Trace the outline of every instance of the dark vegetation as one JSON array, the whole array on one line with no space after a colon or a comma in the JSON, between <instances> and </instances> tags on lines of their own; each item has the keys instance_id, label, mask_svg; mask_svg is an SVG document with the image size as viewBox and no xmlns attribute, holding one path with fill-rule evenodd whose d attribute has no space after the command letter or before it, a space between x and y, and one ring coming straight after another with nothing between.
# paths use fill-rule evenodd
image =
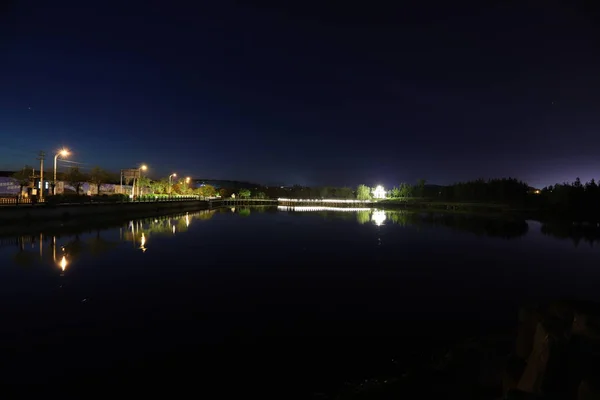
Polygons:
<instances>
[{"instance_id":1,"label":"dark vegetation","mask_svg":"<svg viewBox=\"0 0 600 400\"><path fill-rule=\"evenodd\" d=\"M600 221L600 190L594 179L584 184L577 178L574 182L558 184L540 189L535 189L523 182L513 178L485 180L481 179L467 182L462 182L447 186L417 185L410 187L403 184L398 188L391 189L393 194L395 191L406 195L397 199L408 202L412 200L418 203L445 204L462 203L462 204L486 206L486 209L493 207L501 210L522 211L533 217L544 219L570 219L576 221ZM414 197L415 192L422 197ZM394 198L389 201L394 203Z\"/></svg>"},{"instance_id":2,"label":"dark vegetation","mask_svg":"<svg viewBox=\"0 0 600 400\"><path fill-rule=\"evenodd\" d=\"M259 190L264 192L268 198L282 198L305 199L321 199L325 198L332 199L354 199L356 198L354 190L349 187L335 187L331 186L311 187L296 185L289 187L265 187Z\"/></svg>"}]
</instances>

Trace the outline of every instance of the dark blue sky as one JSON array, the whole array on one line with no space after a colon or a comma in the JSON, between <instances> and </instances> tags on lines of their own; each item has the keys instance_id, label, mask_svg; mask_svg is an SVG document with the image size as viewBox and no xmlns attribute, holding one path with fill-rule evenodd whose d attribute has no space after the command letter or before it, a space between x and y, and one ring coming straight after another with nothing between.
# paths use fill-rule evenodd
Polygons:
<instances>
[{"instance_id":1,"label":"dark blue sky","mask_svg":"<svg viewBox=\"0 0 600 400\"><path fill-rule=\"evenodd\" d=\"M173 171L194 177L248 180L264 183L354 185L361 183L390 185L423 177L435 184L482 177L516 176L537 187L564 180L600 178L600 22L596 8L561 5L558 1L521 1L492 7L493 2L388 2L414 5L409 6L342 2L274 2L270 5L227 1L15 1L3 8L0 23L0 170L35 163L35 152L67 146L74 151L72 159L87 167L98 165L115 170L146 162L156 177Z\"/></svg>"}]
</instances>

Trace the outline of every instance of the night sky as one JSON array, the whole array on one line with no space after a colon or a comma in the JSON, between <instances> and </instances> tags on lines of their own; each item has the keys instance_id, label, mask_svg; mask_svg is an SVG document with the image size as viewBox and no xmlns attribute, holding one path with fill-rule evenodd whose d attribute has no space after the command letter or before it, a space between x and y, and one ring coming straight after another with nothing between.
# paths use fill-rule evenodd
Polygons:
<instances>
[{"instance_id":1,"label":"night sky","mask_svg":"<svg viewBox=\"0 0 600 400\"><path fill-rule=\"evenodd\" d=\"M460 180L508 176L518 177L537 187L567 180L600 178L600 20L597 8L550 1L487 2L387 2L286 2L260 3L219 1L20 1L2 6L0 20L0 170L34 164L37 150L52 151L66 145L75 153L70 158L86 169L98 165L115 170L146 162L155 178L174 172L199 178L247 180L267 184L345 185L410 182L422 177L432 183L445 184Z\"/></svg>"}]
</instances>

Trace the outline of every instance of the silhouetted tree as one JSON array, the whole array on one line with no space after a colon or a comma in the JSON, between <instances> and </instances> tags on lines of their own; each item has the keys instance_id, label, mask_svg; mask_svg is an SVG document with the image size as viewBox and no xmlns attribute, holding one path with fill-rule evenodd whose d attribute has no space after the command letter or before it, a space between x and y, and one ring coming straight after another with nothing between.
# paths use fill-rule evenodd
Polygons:
<instances>
[{"instance_id":1,"label":"silhouetted tree","mask_svg":"<svg viewBox=\"0 0 600 400\"><path fill-rule=\"evenodd\" d=\"M110 177L108 172L101 168L97 166L92 169L89 176L89 182L97 186L97 193L99 196L100 192L100 189L102 184L106 183L109 179Z\"/></svg>"},{"instance_id":2,"label":"silhouetted tree","mask_svg":"<svg viewBox=\"0 0 600 400\"><path fill-rule=\"evenodd\" d=\"M426 180L424 179L418 179L417 184L414 191L416 197L423 197L425 193L425 188Z\"/></svg>"},{"instance_id":3,"label":"silhouetted tree","mask_svg":"<svg viewBox=\"0 0 600 400\"><path fill-rule=\"evenodd\" d=\"M31 170L32 172L32 167L27 165L23 168L23 169L14 173L11 177L16 180L20 188L19 193L20 196L23 192L23 188L29 185L31 181L30 172Z\"/></svg>"},{"instance_id":4,"label":"silhouetted tree","mask_svg":"<svg viewBox=\"0 0 600 400\"><path fill-rule=\"evenodd\" d=\"M399 187L399 197L411 197L413 194L413 190L412 186L407 183L401 183Z\"/></svg>"},{"instance_id":5,"label":"silhouetted tree","mask_svg":"<svg viewBox=\"0 0 600 400\"><path fill-rule=\"evenodd\" d=\"M508 204L521 205L525 204L529 190L529 186L523 182L513 178L504 178L500 179L493 179L486 181L482 179L478 179L473 181L461 182L440 188L440 198L447 201L468 202L487 202Z\"/></svg>"},{"instance_id":6,"label":"silhouetted tree","mask_svg":"<svg viewBox=\"0 0 600 400\"><path fill-rule=\"evenodd\" d=\"M80 171L79 167L71 167L68 171L65 177L68 182L75 188L76 194L79 194L80 189L84 183L88 180L88 176L84 173Z\"/></svg>"}]
</instances>

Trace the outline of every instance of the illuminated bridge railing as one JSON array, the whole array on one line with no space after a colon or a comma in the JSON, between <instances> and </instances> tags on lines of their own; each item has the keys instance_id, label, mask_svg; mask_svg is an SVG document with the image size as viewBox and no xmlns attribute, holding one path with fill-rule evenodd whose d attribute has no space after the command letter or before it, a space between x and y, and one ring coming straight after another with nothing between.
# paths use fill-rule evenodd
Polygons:
<instances>
[{"instance_id":1,"label":"illuminated bridge railing","mask_svg":"<svg viewBox=\"0 0 600 400\"><path fill-rule=\"evenodd\" d=\"M347 204L368 204L372 202L368 200L341 199L298 199L278 198L278 201L284 203L324 203Z\"/></svg>"},{"instance_id":2,"label":"illuminated bridge railing","mask_svg":"<svg viewBox=\"0 0 600 400\"><path fill-rule=\"evenodd\" d=\"M282 206L278 206L278 210L282 211L303 212L309 212L330 211L353 212L369 211L372 209L368 207L338 207L316 206Z\"/></svg>"}]
</instances>

